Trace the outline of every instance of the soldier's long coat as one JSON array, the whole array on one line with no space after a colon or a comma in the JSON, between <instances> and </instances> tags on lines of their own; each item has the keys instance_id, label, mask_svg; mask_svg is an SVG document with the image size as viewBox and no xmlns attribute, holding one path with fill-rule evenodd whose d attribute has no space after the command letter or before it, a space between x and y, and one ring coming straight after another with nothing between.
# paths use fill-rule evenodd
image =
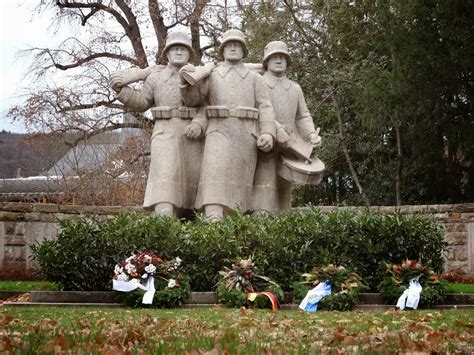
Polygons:
<instances>
[{"instance_id":1,"label":"soldier's long coat","mask_svg":"<svg viewBox=\"0 0 474 355\"><path fill-rule=\"evenodd\" d=\"M263 75L264 81L268 87L277 122L279 122L289 136L297 134L304 139L308 138L309 134L315 132L315 127L305 101L301 87L295 82L285 77L277 77L268 72ZM279 153L274 151L267 153L259 151L258 158L253 187L252 210L263 210L273 214L279 211L288 210L291 206L291 183L280 178L277 174L280 158Z\"/></svg>"},{"instance_id":2,"label":"soldier's long coat","mask_svg":"<svg viewBox=\"0 0 474 355\"><path fill-rule=\"evenodd\" d=\"M190 140L184 134L185 127L191 123L191 119L184 119L177 117L156 120L151 138L151 159L144 201L144 208L153 208L157 203L164 202L172 203L177 208L190 209L194 208L199 178L203 147L203 140ZM152 107L164 107L177 108L183 106L180 88L179 72L169 64L165 69L153 71L146 79L142 90L137 91L125 86L118 95L118 99L131 109L140 112L144 111ZM188 101L198 100L199 96L198 89L188 88ZM193 93L197 93L196 97Z\"/></svg>"},{"instance_id":3,"label":"soldier's long coat","mask_svg":"<svg viewBox=\"0 0 474 355\"><path fill-rule=\"evenodd\" d=\"M230 109L234 109L238 106L250 107L258 109L259 116L257 120L230 116L223 118L208 118L208 126L205 137L205 145L202 162L200 179L196 201L196 209L211 204L223 205L227 211L234 211L238 208L244 211L251 208L253 181L257 160L257 136L266 132L275 138L276 129L273 110L267 87L259 74L246 68L243 64L231 65L221 62L211 73L207 80L201 86L201 92L209 105L225 106Z\"/></svg>"}]
</instances>

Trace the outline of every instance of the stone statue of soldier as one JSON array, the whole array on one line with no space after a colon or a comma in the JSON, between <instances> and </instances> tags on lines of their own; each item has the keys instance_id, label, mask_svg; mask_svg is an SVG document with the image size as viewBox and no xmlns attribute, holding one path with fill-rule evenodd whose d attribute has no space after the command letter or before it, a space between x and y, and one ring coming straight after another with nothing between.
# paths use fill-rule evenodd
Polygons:
<instances>
[{"instance_id":1,"label":"stone statue of soldier","mask_svg":"<svg viewBox=\"0 0 474 355\"><path fill-rule=\"evenodd\" d=\"M199 119L198 109L183 105L181 92L186 93L188 103L198 104L200 99L198 89L191 87L181 88L179 69L186 65L194 53L192 48L190 36L180 32L175 32L168 35L163 54L168 60L167 66L155 66L147 70L133 69L128 71L116 72L111 74L110 86L118 92L117 98L128 108L138 112L143 112L150 108L154 121L154 126L151 138L151 159L143 207L147 209L153 209L156 214L173 217L180 214L185 210L194 208L199 178L203 147L203 141L198 139L204 136L206 120ZM136 90L123 85L146 77L142 90Z\"/></svg>"},{"instance_id":2,"label":"stone statue of soldier","mask_svg":"<svg viewBox=\"0 0 474 355\"><path fill-rule=\"evenodd\" d=\"M287 66L291 64L291 60L286 43L279 41L274 41L267 44L264 51L263 66L265 71L263 78L269 91L277 123L277 142L274 150L269 153L258 152L258 161L253 186L252 210L256 213L263 213L272 215L279 211L291 209L291 189L292 183L279 176L278 172L281 162L281 154L287 149L289 144L298 140L303 144L304 140L314 147L319 147L321 143L321 138L315 128L313 121L306 104L301 87L296 82L289 80L286 76ZM307 158L310 158L311 146Z\"/></svg>"},{"instance_id":3,"label":"stone statue of soldier","mask_svg":"<svg viewBox=\"0 0 474 355\"><path fill-rule=\"evenodd\" d=\"M187 82L199 88L203 98L201 105L206 105L205 109L208 125L205 135L205 142L200 179L196 200L196 209L203 209L206 217L212 220L222 219L225 213L232 213L239 208L243 211L251 209L253 182L257 161L258 149L267 152L273 148L276 132L276 123L267 87L261 75L249 69L241 62L247 54L247 46L244 34L240 30L232 29L224 33L219 51L224 61L206 71L205 67L195 67L188 65L181 70L181 74L196 75L197 80ZM191 91L183 85L183 98L187 101L188 96L192 100Z\"/></svg>"}]
</instances>

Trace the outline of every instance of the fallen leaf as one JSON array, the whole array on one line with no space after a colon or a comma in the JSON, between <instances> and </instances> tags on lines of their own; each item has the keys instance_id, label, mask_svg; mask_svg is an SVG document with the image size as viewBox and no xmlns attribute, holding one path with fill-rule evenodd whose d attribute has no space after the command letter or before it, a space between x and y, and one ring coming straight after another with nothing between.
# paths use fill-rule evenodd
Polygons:
<instances>
[{"instance_id":1,"label":"fallen leaf","mask_svg":"<svg viewBox=\"0 0 474 355\"><path fill-rule=\"evenodd\" d=\"M5 314L3 318L2 323L5 327L9 327L8 326L14 319L14 317L7 313L8 314Z\"/></svg>"},{"instance_id":2,"label":"fallen leaf","mask_svg":"<svg viewBox=\"0 0 474 355\"><path fill-rule=\"evenodd\" d=\"M427 340L430 344L433 349L435 349L438 344L443 336L440 332L434 331L430 333L429 333L427 337Z\"/></svg>"}]
</instances>

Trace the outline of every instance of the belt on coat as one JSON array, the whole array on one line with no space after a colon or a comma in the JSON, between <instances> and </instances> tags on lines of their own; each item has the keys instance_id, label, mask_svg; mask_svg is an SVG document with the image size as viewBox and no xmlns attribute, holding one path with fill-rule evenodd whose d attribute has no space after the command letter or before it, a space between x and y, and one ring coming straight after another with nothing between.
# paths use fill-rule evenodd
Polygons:
<instances>
[{"instance_id":1,"label":"belt on coat","mask_svg":"<svg viewBox=\"0 0 474 355\"><path fill-rule=\"evenodd\" d=\"M206 116L209 118L221 118L234 117L246 119L250 119L257 120L259 116L259 111L255 108L252 107L238 106L234 108L229 108L226 106L206 106Z\"/></svg>"},{"instance_id":2,"label":"belt on coat","mask_svg":"<svg viewBox=\"0 0 474 355\"><path fill-rule=\"evenodd\" d=\"M151 113L154 120L163 119L179 118L184 119L193 119L197 112L197 109L192 107L186 107L184 106L176 108L171 107L167 106L160 106L151 108Z\"/></svg>"}]
</instances>

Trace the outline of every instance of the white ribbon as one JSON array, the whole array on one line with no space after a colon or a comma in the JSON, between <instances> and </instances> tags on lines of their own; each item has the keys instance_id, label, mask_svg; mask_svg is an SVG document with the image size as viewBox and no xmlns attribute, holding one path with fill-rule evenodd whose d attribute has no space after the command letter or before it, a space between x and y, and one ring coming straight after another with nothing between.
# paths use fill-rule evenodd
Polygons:
<instances>
[{"instance_id":1,"label":"white ribbon","mask_svg":"<svg viewBox=\"0 0 474 355\"><path fill-rule=\"evenodd\" d=\"M146 291L143 297L142 302L144 304L152 304L155 292L154 281L154 276L149 276L146 280L145 284L143 286L137 279L133 279L129 281L123 281L113 280L113 290L117 291L126 292L130 292L135 290L139 288Z\"/></svg>"},{"instance_id":2,"label":"white ribbon","mask_svg":"<svg viewBox=\"0 0 474 355\"><path fill-rule=\"evenodd\" d=\"M405 307L410 307L408 308L416 309L418 305L420 299L420 295L422 290L422 287L419 282L420 274L418 277L414 278L409 281L409 288L404 291L397 301L396 307L403 311Z\"/></svg>"}]
</instances>

